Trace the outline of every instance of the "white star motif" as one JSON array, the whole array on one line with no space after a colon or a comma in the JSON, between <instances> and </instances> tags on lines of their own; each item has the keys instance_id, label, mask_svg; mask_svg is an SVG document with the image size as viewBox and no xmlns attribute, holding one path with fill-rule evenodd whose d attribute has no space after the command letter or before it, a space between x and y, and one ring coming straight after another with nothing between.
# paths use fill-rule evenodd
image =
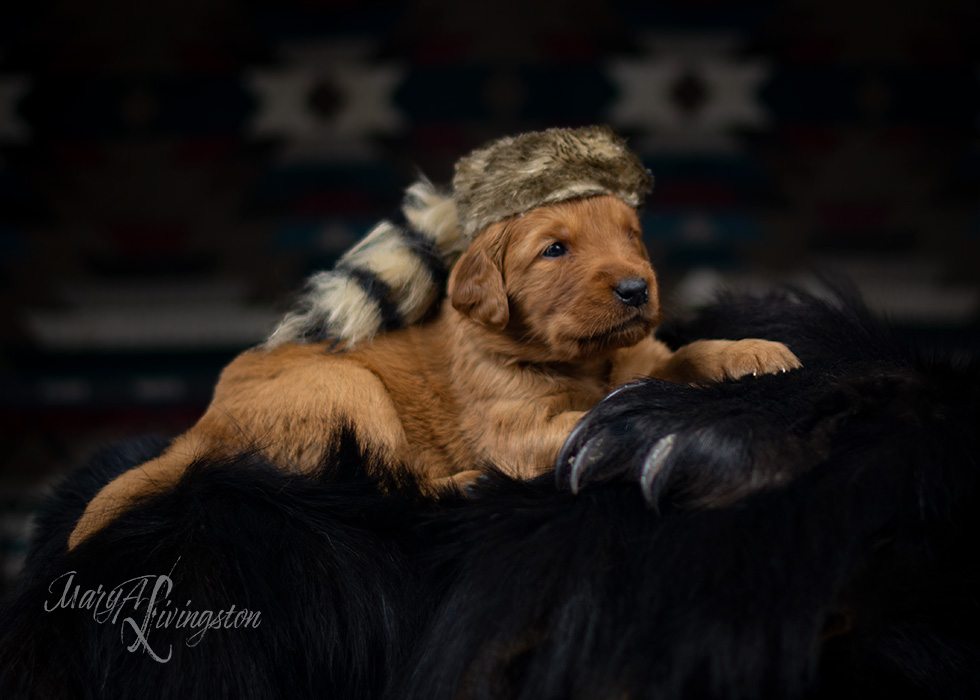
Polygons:
<instances>
[{"instance_id":1,"label":"white star motif","mask_svg":"<svg viewBox=\"0 0 980 700\"><path fill-rule=\"evenodd\" d=\"M250 125L250 131L257 136L280 136L293 140L329 141L361 138L377 133L392 133L403 127L404 119L390 99L405 71L392 65L371 66L356 63L315 69L298 67L276 70L256 70L246 77L245 82L260 100L259 111ZM311 94L319 84L329 84L341 92L341 102L337 113L325 116L314 112L309 101Z\"/></svg>"},{"instance_id":2,"label":"white star motif","mask_svg":"<svg viewBox=\"0 0 980 700\"><path fill-rule=\"evenodd\" d=\"M763 105L758 100L758 91L771 72L767 62L756 60L740 60L730 56L736 42L730 37L696 36L666 39L652 36L648 47L657 55L639 59L614 61L608 67L608 72L617 89L618 96L606 116L614 126L654 133L638 138L648 150L694 150L723 151L736 150L738 144L729 132L738 127L762 128L770 122ZM702 101L687 108L680 104L673 92L684 78L692 78L703 87Z\"/></svg>"},{"instance_id":3,"label":"white star motif","mask_svg":"<svg viewBox=\"0 0 980 700\"><path fill-rule=\"evenodd\" d=\"M756 98L758 89L769 75L769 68L761 61L737 63L729 60L709 58L699 59L679 59L672 56L638 61L618 61L609 66L609 71L620 92L620 97L612 107L609 114L611 120L621 127L662 128L668 129L686 127L710 130L719 130L739 126L766 126L768 117ZM690 75L704 83L706 93L704 104L690 111L683 109L669 92L686 75Z\"/></svg>"}]
</instances>

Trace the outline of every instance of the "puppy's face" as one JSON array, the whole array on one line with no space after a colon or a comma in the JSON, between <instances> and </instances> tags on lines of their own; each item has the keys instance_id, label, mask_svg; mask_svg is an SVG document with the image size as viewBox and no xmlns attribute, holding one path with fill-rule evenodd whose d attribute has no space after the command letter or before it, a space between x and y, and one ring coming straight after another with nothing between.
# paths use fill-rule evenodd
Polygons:
<instances>
[{"instance_id":1,"label":"puppy's face","mask_svg":"<svg viewBox=\"0 0 980 700\"><path fill-rule=\"evenodd\" d=\"M454 308L483 326L511 340L514 347L523 346L522 358L540 361L571 361L603 355L617 348L633 345L650 334L660 319L656 279L643 243L637 213L616 197L607 195L567 201L545 206L492 225L482 232L453 268L448 289Z\"/></svg>"}]
</instances>

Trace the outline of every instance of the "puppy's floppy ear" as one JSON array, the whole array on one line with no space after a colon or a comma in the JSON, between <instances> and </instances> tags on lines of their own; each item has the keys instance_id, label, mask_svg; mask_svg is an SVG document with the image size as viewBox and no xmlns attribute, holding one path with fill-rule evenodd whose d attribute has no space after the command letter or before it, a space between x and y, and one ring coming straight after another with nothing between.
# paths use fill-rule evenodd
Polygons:
<instances>
[{"instance_id":1,"label":"puppy's floppy ear","mask_svg":"<svg viewBox=\"0 0 980 700\"><path fill-rule=\"evenodd\" d=\"M509 320L509 305L499 263L488 249L485 239L489 237L487 232L474 241L453 267L448 282L448 292L452 305L456 310L477 322L493 330L504 330Z\"/></svg>"}]
</instances>

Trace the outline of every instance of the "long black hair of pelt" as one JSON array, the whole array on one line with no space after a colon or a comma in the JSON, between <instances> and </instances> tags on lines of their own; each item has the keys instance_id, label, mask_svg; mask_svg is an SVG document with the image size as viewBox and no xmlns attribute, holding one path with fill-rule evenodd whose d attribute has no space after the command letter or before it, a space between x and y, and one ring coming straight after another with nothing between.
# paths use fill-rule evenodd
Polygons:
<instances>
[{"instance_id":1,"label":"long black hair of pelt","mask_svg":"<svg viewBox=\"0 0 980 700\"><path fill-rule=\"evenodd\" d=\"M727 295L696 317L664 328L676 346L703 337L762 337L786 342L804 363L801 371L695 388L647 379L609 397L576 429L558 469L558 488L550 474L528 484L500 477L475 499L428 513L431 585L441 587L440 602L407 673L404 697L530 698L856 698L879 694L937 698L980 697L980 603L980 561L974 552L980 529L980 362L923 355L896 335L845 288L818 296L797 289L758 297ZM660 472L645 482L644 469L661 444L673 445ZM577 494L568 493L569 474L585 453Z\"/></svg>"},{"instance_id":2,"label":"long black hair of pelt","mask_svg":"<svg viewBox=\"0 0 980 700\"><path fill-rule=\"evenodd\" d=\"M7 698L218 698L382 697L390 680L385 670L401 667L430 605L414 560L407 512L418 510L419 494L407 477L398 482L370 476L374 466L348 433L324 462L330 468L311 476L287 473L249 452L227 459L203 459L190 466L176 487L119 516L110 526L69 552L65 542L88 500L120 471L157 456L167 441L138 439L101 452L57 490L39 514L37 532L21 579L0 613L0 696ZM154 584L165 574L173 583L162 588L156 604L161 612L246 610L259 613L257 626L208 629L195 645L194 628L150 624L146 646L166 662L156 661L138 641L134 627L123 620L128 616L140 627ZM67 589L106 591L120 585L128 596L141 577L149 578L141 608L123 604L117 618L96 620L80 594L72 605Z\"/></svg>"},{"instance_id":3,"label":"long black hair of pelt","mask_svg":"<svg viewBox=\"0 0 980 700\"><path fill-rule=\"evenodd\" d=\"M347 434L316 475L289 474L252 454L197 463L173 490L144 502L72 552L65 552L66 538L89 498L114 475L159 453L165 441L135 441L100 453L48 500L21 582L0 613L0 693L2 697L119 698L161 697L526 698L855 698L873 695L963 698L980 697L980 566L975 551L980 529L979 484L980 362L923 358L845 292L826 299L797 291L756 297L730 295L691 319L663 328L675 344L703 337L763 337L786 342L804 363L803 370L697 388L647 380L616 393L593 410L574 433L556 473L523 482L499 474L470 493L426 497L408 473L387 473ZM85 609L44 609L58 599L69 570L83 589L172 572L174 606L222 610L231 604L262 612L258 628L209 630L198 646L188 647L185 629L154 629L150 646L173 654L166 664L128 648L135 634L123 624L97 623Z\"/></svg>"}]
</instances>

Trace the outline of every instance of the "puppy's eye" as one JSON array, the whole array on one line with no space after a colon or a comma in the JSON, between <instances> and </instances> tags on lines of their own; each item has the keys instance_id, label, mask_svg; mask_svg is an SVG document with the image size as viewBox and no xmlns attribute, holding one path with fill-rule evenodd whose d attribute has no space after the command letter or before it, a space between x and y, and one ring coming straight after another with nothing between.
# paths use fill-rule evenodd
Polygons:
<instances>
[{"instance_id":1,"label":"puppy's eye","mask_svg":"<svg viewBox=\"0 0 980 700\"><path fill-rule=\"evenodd\" d=\"M555 242L551 244L543 251L542 256L547 257L560 257L566 255L568 251L567 247L562 242Z\"/></svg>"}]
</instances>

